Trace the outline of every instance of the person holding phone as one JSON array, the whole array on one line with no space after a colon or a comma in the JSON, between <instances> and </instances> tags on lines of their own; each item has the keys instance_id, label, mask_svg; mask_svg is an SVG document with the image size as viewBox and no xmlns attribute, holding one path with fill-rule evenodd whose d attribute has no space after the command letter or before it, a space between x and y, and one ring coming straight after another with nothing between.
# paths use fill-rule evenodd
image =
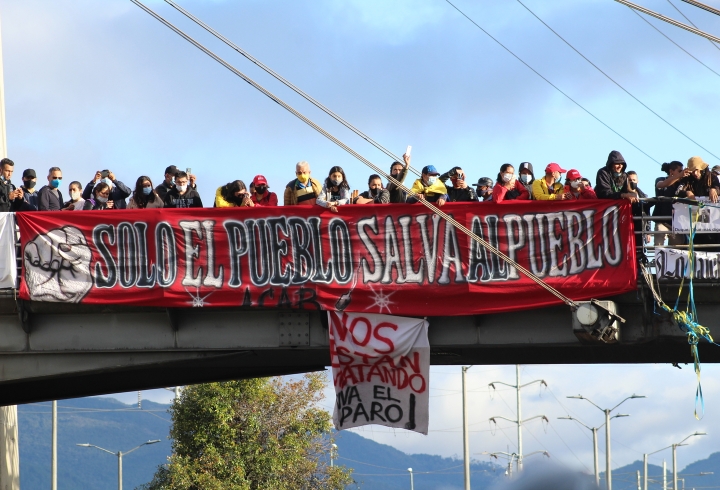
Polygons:
<instances>
[{"instance_id":1,"label":"person holding phone","mask_svg":"<svg viewBox=\"0 0 720 490\"><path fill-rule=\"evenodd\" d=\"M236 180L218 188L216 192L214 207L218 208L235 207L253 207L256 205L252 200L250 194L246 188L246 186L242 180Z\"/></svg>"},{"instance_id":2,"label":"person holding phone","mask_svg":"<svg viewBox=\"0 0 720 490\"><path fill-rule=\"evenodd\" d=\"M439 180L444 183L449 179L453 186L447 188L448 202L478 202L478 197L474 189L466 184L466 177L465 173L461 167L456 166L439 177Z\"/></svg>"},{"instance_id":3,"label":"person holding phone","mask_svg":"<svg viewBox=\"0 0 720 490\"><path fill-rule=\"evenodd\" d=\"M176 174L174 182L175 184L174 188L167 193L164 203L166 208L202 208L203 204L199 194L195 189L191 189L188 187L189 181L188 173L180 171Z\"/></svg>"},{"instance_id":4,"label":"person holding phone","mask_svg":"<svg viewBox=\"0 0 720 490\"><path fill-rule=\"evenodd\" d=\"M109 200L114 202L114 208L119 209L127 209L127 204L126 199L132 194L132 190L116 178L113 172L109 170L97 170L93 179L86 186L81 197L86 200L91 199L94 195L93 190L100 182L105 183L110 189Z\"/></svg>"},{"instance_id":5,"label":"person holding phone","mask_svg":"<svg viewBox=\"0 0 720 490\"><path fill-rule=\"evenodd\" d=\"M92 190L92 196L85 200L83 210L100 210L115 209L115 203L109 199L111 191L110 186L104 182L99 182Z\"/></svg>"}]
</instances>

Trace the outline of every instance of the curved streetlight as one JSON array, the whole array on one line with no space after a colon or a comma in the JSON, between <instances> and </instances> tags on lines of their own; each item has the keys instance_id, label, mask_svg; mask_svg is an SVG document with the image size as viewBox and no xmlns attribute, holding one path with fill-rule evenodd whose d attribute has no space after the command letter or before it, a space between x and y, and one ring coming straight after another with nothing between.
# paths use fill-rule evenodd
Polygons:
<instances>
[{"instance_id":1,"label":"curved streetlight","mask_svg":"<svg viewBox=\"0 0 720 490\"><path fill-rule=\"evenodd\" d=\"M116 456L118 457L118 490L122 490L122 457L144 446L161 442L161 440L149 440L125 452L117 451L119 452L114 452L92 444L86 443L79 443L75 445L83 447L92 447Z\"/></svg>"},{"instance_id":2,"label":"curved streetlight","mask_svg":"<svg viewBox=\"0 0 720 490\"><path fill-rule=\"evenodd\" d=\"M646 398L645 396L633 394L632 396L627 397L610 409L603 409L589 399L581 395L573 396L567 396L567 398L585 400L587 401L600 410L605 413L605 423L606 449L606 486L607 490L612 490L611 456L610 433L610 422L611 418L609 414L629 399Z\"/></svg>"},{"instance_id":3,"label":"curved streetlight","mask_svg":"<svg viewBox=\"0 0 720 490\"><path fill-rule=\"evenodd\" d=\"M410 475L410 481L411 487L410 485L410 490L414 490L413 472L412 468L408 468L408 471Z\"/></svg>"},{"instance_id":4,"label":"curved streetlight","mask_svg":"<svg viewBox=\"0 0 720 490\"><path fill-rule=\"evenodd\" d=\"M672 448L673 478L673 490L678 490L677 460L676 454L677 450L677 447L686 446L685 441L694 436L703 436L708 434L704 432L697 432L697 431L683 439L678 443L672 444L650 453L644 454L644 469L645 473L644 484L644 489L647 490L647 462L648 456L662 451L666 449Z\"/></svg>"}]
</instances>

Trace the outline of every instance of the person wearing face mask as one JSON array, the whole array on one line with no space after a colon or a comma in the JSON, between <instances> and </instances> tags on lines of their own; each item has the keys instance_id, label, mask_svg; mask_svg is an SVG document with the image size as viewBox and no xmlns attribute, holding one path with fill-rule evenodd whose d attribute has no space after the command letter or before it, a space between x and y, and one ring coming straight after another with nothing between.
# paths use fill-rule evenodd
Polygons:
<instances>
[{"instance_id":1,"label":"person wearing face mask","mask_svg":"<svg viewBox=\"0 0 720 490\"><path fill-rule=\"evenodd\" d=\"M545 170L545 175L542 179L535 180L532 186L532 195L535 200L552 200L556 201L569 199L570 198L564 190L562 183L560 181L561 175L567 171L563 169L556 163L549 163Z\"/></svg>"},{"instance_id":2,"label":"person wearing face mask","mask_svg":"<svg viewBox=\"0 0 720 490\"><path fill-rule=\"evenodd\" d=\"M189 188L189 178L187 173L183 171L176 172L175 181L175 187L167 193L164 202L164 207L169 208L202 208L203 204L200 195L195 189Z\"/></svg>"},{"instance_id":3,"label":"person wearing face mask","mask_svg":"<svg viewBox=\"0 0 720 490\"><path fill-rule=\"evenodd\" d=\"M492 200L492 196L493 188L494 183L492 179L488 177L483 177L478 180L477 184L473 184L474 187L476 187L476 192L479 201L483 202Z\"/></svg>"},{"instance_id":4,"label":"person wearing face mask","mask_svg":"<svg viewBox=\"0 0 720 490\"><path fill-rule=\"evenodd\" d=\"M411 159L409 155L404 154L403 157L404 164L396 161L391 164L390 171L391 176L402 184L404 181L407 175ZM390 203L405 203L407 200L407 193L392 182L388 182L386 189L390 195Z\"/></svg>"},{"instance_id":5,"label":"person wearing face mask","mask_svg":"<svg viewBox=\"0 0 720 490\"><path fill-rule=\"evenodd\" d=\"M311 177L311 172L309 163L305 161L301 161L296 164L296 179L288 183L284 192L284 205L314 205L317 199L322 190L322 184L317 180Z\"/></svg>"},{"instance_id":6,"label":"person wearing face mask","mask_svg":"<svg viewBox=\"0 0 720 490\"><path fill-rule=\"evenodd\" d=\"M157 194L153 188L153 184L151 180L148 176L142 176L137 179L135 189L128 205L128 209L144 209L163 208L164 204L161 198Z\"/></svg>"},{"instance_id":7,"label":"person wearing face mask","mask_svg":"<svg viewBox=\"0 0 720 490\"><path fill-rule=\"evenodd\" d=\"M477 202L478 198L475 190L466 184L466 176L461 167L457 166L439 177L439 180L444 183L449 179L452 183L452 187L447 188L448 202Z\"/></svg>"},{"instance_id":8,"label":"person wearing face mask","mask_svg":"<svg viewBox=\"0 0 720 490\"><path fill-rule=\"evenodd\" d=\"M530 194L530 198L533 199L533 194L532 187L535 180L533 168L532 164L529 162L522 162L519 167L519 179L526 188Z\"/></svg>"},{"instance_id":9,"label":"person wearing face mask","mask_svg":"<svg viewBox=\"0 0 720 490\"><path fill-rule=\"evenodd\" d=\"M84 209L85 200L82 197L82 192L83 188L81 183L77 181L70 182L69 188L70 200L64 203L63 211L79 211Z\"/></svg>"},{"instance_id":10,"label":"person wearing face mask","mask_svg":"<svg viewBox=\"0 0 720 490\"><path fill-rule=\"evenodd\" d=\"M664 197L668 198L679 197L683 190L680 186L680 180L690 174L684 171L682 162L678 161L672 161L664 164L661 169L667 173L666 179L661 177L656 180L656 197ZM681 234L670 234L672 227L671 219L655 219L655 231L665 232L654 235L654 246L664 246L666 237L670 246L685 244L685 237ZM673 210L673 202L662 201L655 204L652 214L654 216L672 216Z\"/></svg>"},{"instance_id":11,"label":"person wearing face mask","mask_svg":"<svg viewBox=\"0 0 720 490\"><path fill-rule=\"evenodd\" d=\"M497 178L496 183L492 192L492 198L493 202L499 203L510 200L530 200L530 195L526 187L515 177L514 168L511 164L507 163L501 166Z\"/></svg>"},{"instance_id":12,"label":"person wearing face mask","mask_svg":"<svg viewBox=\"0 0 720 490\"><path fill-rule=\"evenodd\" d=\"M39 206L38 197L36 186L37 181L35 169L25 169L22 178L23 184L20 188L23 192L23 196L24 204L20 207L19 211L37 211Z\"/></svg>"},{"instance_id":13,"label":"person wearing face mask","mask_svg":"<svg viewBox=\"0 0 720 490\"><path fill-rule=\"evenodd\" d=\"M90 198L86 199L82 210L101 210L114 209L114 202L109 199L111 188L106 182L99 182L93 189L93 193Z\"/></svg>"},{"instance_id":14,"label":"person wearing face mask","mask_svg":"<svg viewBox=\"0 0 720 490\"><path fill-rule=\"evenodd\" d=\"M712 171L707 163L699 156L694 156L689 159L686 168L687 175L680 180L679 184L683 189L681 197L685 197L689 199L694 199L697 197L706 197L713 203L719 202L720 188L720 179ZM694 239L694 244L713 245L720 244L720 233L697 233ZM714 246L713 248L704 248L703 251L710 251L714 252L720 249Z\"/></svg>"},{"instance_id":15,"label":"person wearing face mask","mask_svg":"<svg viewBox=\"0 0 720 490\"><path fill-rule=\"evenodd\" d=\"M572 200L597 199L597 196L593 189L586 184L579 171L575 169L572 169L567 172L567 177L565 182L564 191L567 196L567 199Z\"/></svg>"},{"instance_id":16,"label":"person wearing face mask","mask_svg":"<svg viewBox=\"0 0 720 490\"><path fill-rule=\"evenodd\" d=\"M109 200L113 201L115 209L126 209L127 207L126 198L132 194L132 190L123 183L115 178L114 172L107 170L102 171L96 171L94 179L87 184L82 197L87 200L91 197L94 188L99 182L103 182L110 187L110 191Z\"/></svg>"},{"instance_id":17,"label":"person wearing face mask","mask_svg":"<svg viewBox=\"0 0 720 490\"><path fill-rule=\"evenodd\" d=\"M443 182L439 179L439 173L433 165L429 165L422 168L421 178L416 180L410 190L418 196L413 200L414 203L418 199L425 200L437 204L438 207L442 206L448 201L447 189Z\"/></svg>"},{"instance_id":18,"label":"person wearing face mask","mask_svg":"<svg viewBox=\"0 0 720 490\"><path fill-rule=\"evenodd\" d=\"M390 193L385 189L383 189L381 176L373 173L368 180L369 190L362 193L356 197L353 201L354 204L385 204L390 203Z\"/></svg>"},{"instance_id":19,"label":"person wearing face mask","mask_svg":"<svg viewBox=\"0 0 720 490\"><path fill-rule=\"evenodd\" d=\"M269 187L266 178L262 175L258 175L254 177L251 186L251 199L256 206L278 206L278 196L273 192L269 191Z\"/></svg>"},{"instance_id":20,"label":"person wearing face mask","mask_svg":"<svg viewBox=\"0 0 720 490\"><path fill-rule=\"evenodd\" d=\"M216 192L214 207L218 208L237 207L254 207L257 205L252 201L251 196L242 180L236 180L218 188Z\"/></svg>"},{"instance_id":21,"label":"person wearing face mask","mask_svg":"<svg viewBox=\"0 0 720 490\"><path fill-rule=\"evenodd\" d=\"M62 170L58 167L51 167L47 177L48 185L42 187L38 192L38 211L58 211L62 209L64 204L62 194L59 188L62 182Z\"/></svg>"},{"instance_id":22,"label":"person wearing face mask","mask_svg":"<svg viewBox=\"0 0 720 490\"><path fill-rule=\"evenodd\" d=\"M605 166L597 171L596 184L594 189L599 199L627 199L634 203L638 202L638 195L630 189L627 179L627 175L625 171L627 167L627 163L619 151L611 151L609 155Z\"/></svg>"},{"instance_id":23,"label":"person wearing face mask","mask_svg":"<svg viewBox=\"0 0 720 490\"><path fill-rule=\"evenodd\" d=\"M325 181L322 189L317 198L316 203L321 206L329 209L333 212L338 212L337 207L349 203L351 198L350 187L342 167L335 166L330 169L329 174Z\"/></svg>"}]
</instances>

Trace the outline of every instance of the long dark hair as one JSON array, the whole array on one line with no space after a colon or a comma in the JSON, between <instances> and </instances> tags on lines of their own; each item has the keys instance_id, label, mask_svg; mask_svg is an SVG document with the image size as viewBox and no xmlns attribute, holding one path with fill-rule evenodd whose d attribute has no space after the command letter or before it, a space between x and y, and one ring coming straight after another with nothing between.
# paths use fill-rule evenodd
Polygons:
<instances>
[{"instance_id":1,"label":"long dark hair","mask_svg":"<svg viewBox=\"0 0 720 490\"><path fill-rule=\"evenodd\" d=\"M325 187L329 189L335 187L336 187L331 181L330 177L333 173L338 172L342 174L343 182L337 187L340 189L344 188L348 190L350 189L349 183L346 178L344 170L339 166L334 166L329 170L328 176L325 180Z\"/></svg>"},{"instance_id":2,"label":"long dark hair","mask_svg":"<svg viewBox=\"0 0 720 490\"><path fill-rule=\"evenodd\" d=\"M508 168L514 168L513 164L505 163L500 168L500 172L499 172L497 177L496 182L501 185L505 185L507 183L502 180L502 174L505 173Z\"/></svg>"},{"instance_id":3,"label":"long dark hair","mask_svg":"<svg viewBox=\"0 0 720 490\"><path fill-rule=\"evenodd\" d=\"M135 204L138 208L145 208L148 202L155 202L156 197L153 184L151 180L148 176L141 176L137 179L134 192L132 197ZM143 191L143 185L145 181L149 182L153 190L149 195L145 195Z\"/></svg>"},{"instance_id":4,"label":"long dark hair","mask_svg":"<svg viewBox=\"0 0 720 490\"><path fill-rule=\"evenodd\" d=\"M235 193L242 190L247 190L246 186L242 180L236 180L226 184L226 185L221 188L221 196L228 202L234 203L238 205L242 204L242 198L238 198Z\"/></svg>"},{"instance_id":5,"label":"long dark hair","mask_svg":"<svg viewBox=\"0 0 720 490\"><path fill-rule=\"evenodd\" d=\"M110 189L110 187L107 183L103 182L99 182L93 189L93 197L97 197L98 193L103 191L106 189Z\"/></svg>"}]
</instances>

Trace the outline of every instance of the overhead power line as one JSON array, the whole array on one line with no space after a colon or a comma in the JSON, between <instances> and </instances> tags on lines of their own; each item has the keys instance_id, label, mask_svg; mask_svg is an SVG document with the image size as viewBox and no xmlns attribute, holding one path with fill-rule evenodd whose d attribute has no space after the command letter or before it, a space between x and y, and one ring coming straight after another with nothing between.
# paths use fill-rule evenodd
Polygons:
<instances>
[{"instance_id":1,"label":"overhead power line","mask_svg":"<svg viewBox=\"0 0 720 490\"><path fill-rule=\"evenodd\" d=\"M644 16L632 9L629 10L633 13L655 30L673 44L688 55L710 71L717 76L720 77L720 73L717 72L703 62L681 46L668 36L652 23ZM716 45L711 40L711 44Z\"/></svg>"},{"instance_id":2,"label":"overhead power line","mask_svg":"<svg viewBox=\"0 0 720 490\"><path fill-rule=\"evenodd\" d=\"M660 14L644 7L637 5L626 0L615 0L615 1L633 9L646 14L652 16L677 27L679 27L699 36L704 37L716 43L720 43L720 38L707 33L691 26L679 22L673 19Z\"/></svg>"},{"instance_id":3,"label":"overhead power line","mask_svg":"<svg viewBox=\"0 0 720 490\"><path fill-rule=\"evenodd\" d=\"M516 1L522 6L539 21L561 40L569 47L609 80L658 118L687 139L717 159L720 159L720 158L693 139L668 121L639 99L584 55L550 26L544 21L520 0Z\"/></svg>"},{"instance_id":4,"label":"overhead power line","mask_svg":"<svg viewBox=\"0 0 720 490\"><path fill-rule=\"evenodd\" d=\"M603 121L566 93L526 62L477 23L449 0L445 1L456 10L464 17L505 50L547 83L573 103L612 132L650 159L659 164L662 163L652 157Z\"/></svg>"},{"instance_id":5,"label":"overhead power line","mask_svg":"<svg viewBox=\"0 0 720 490\"><path fill-rule=\"evenodd\" d=\"M671 0L667 0L670 5L687 21L694 27L697 28L697 25L692 22ZM720 46L719 45L709 40L707 41L714 47L719 50L720 50Z\"/></svg>"},{"instance_id":6,"label":"overhead power line","mask_svg":"<svg viewBox=\"0 0 720 490\"><path fill-rule=\"evenodd\" d=\"M286 79L243 49L183 8L172 0L164 0L170 5L198 25L253 63L324 112L382 152L394 160L400 162L404 161L400 158L324 105ZM419 171L409 166L410 170L417 175L422 175Z\"/></svg>"},{"instance_id":7,"label":"overhead power line","mask_svg":"<svg viewBox=\"0 0 720 490\"><path fill-rule=\"evenodd\" d=\"M720 10L719 10L708 5L702 3L695 0L681 0L684 1L684 2L702 9L712 13L720 16Z\"/></svg>"}]
</instances>

